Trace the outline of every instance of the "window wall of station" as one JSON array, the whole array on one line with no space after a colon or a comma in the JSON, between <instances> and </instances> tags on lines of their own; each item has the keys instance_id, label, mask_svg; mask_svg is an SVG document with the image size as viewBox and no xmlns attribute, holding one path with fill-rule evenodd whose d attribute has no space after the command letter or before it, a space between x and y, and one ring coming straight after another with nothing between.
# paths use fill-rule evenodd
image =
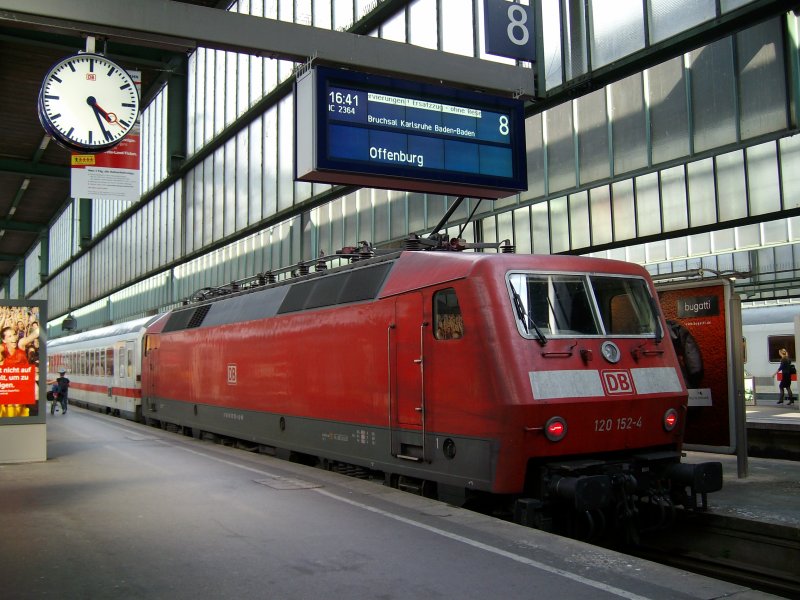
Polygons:
<instances>
[{"instance_id":1,"label":"window wall of station","mask_svg":"<svg viewBox=\"0 0 800 600\"><path fill-rule=\"evenodd\" d=\"M452 218L448 234L484 241L512 240L520 253L587 252L631 246L629 259L647 263L688 260L698 256L749 251L755 244L778 245L797 241L800 229L790 220L782 225L752 222L800 205L795 178L800 171L800 140L786 136L791 129L783 19L776 18L573 100L526 118L529 189L510 198L479 204L476 221L461 232L459 227L478 201L470 199ZM142 115L142 192L148 200L134 207L95 200L92 233L103 233L96 245L78 258L77 201L52 225L49 252L51 272L58 272L46 286L52 316L81 310L89 326L171 307L200 289L316 258L365 239L379 246L395 243L409 233L430 230L455 198L365 188L339 198L332 186L294 182L294 100L279 84L294 77L291 62L200 48L189 58L187 152L200 161L182 179L152 198L147 195L167 177L166 88ZM714 2L652 0L645 29L641 2L545 0L543 6L548 87L557 87L569 79L713 18ZM483 0L415 0L381 25L373 35L434 49L502 61L484 53L482 36ZM327 28L346 29L375 6L368 0L239 0L230 10ZM547 24L563 17L578 29L566 44ZM229 136L226 129L258 103L265 109ZM602 14L623 14L621 3L631 10L631 19L618 21L616 36ZM723 13L747 2L721 1ZM583 22L591 24L592 37L579 30ZM572 10L581 11L580 18L568 19Z\"/></svg>"},{"instance_id":2,"label":"window wall of station","mask_svg":"<svg viewBox=\"0 0 800 600\"><path fill-rule=\"evenodd\" d=\"M547 91L556 89L591 70L607 66L693 28L704 25L752 2L747 0L651 0L644 2L638 0L543 0L541 4L543 25L544 77Z\"/></svg>"}]
</instances>

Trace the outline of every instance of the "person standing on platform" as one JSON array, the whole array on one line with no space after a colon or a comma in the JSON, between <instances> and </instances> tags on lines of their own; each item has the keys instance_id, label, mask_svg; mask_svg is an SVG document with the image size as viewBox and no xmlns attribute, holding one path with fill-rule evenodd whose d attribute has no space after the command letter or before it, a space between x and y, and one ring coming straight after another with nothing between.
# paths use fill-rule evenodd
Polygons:
<instances>
[{"instance_id":1,"label":"person standing on platform","mask_svg":"<svg viewBox=\"0 0 800 600\"><path fill-rule=\"evenodd\" d=\"M788 398L788 405L794 405L794 397L791 389L792 373L796 369L789 358L788 353L786 349L780 349L779 354L781 358L780 364L777 373L780 373L781 379L779 386L780 394L779 400L776 404L783 404L785 394Z\"/></svg>"},{"instance_id":2,"label":"person standing on platform","mask_svg":"<svg viewBox=\"0 0 800 600\"><path fill-rule=\"evenodd\" d=\"M65 375L66 371L61 369L59 372L59 377L54 380L47 381L48 384L55 384L57 387L57 391L53 391L56 399L61 405L62 411L65 415L67 411L68 405L68 392L70 381ZM53 410L51 410L51 414L53 414Z\"/></svg>"}]
</instances>

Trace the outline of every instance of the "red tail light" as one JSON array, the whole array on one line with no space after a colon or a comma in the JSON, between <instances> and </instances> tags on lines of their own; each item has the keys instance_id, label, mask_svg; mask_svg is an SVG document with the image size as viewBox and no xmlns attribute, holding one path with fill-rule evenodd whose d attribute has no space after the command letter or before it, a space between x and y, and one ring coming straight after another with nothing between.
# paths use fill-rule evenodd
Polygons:
<instances>
[{"instance_id":1,"label":"red tail light","mask_svg":"<svg viewBox=\"0 0 800 600\"><path fill-rule=\"evenodd\" d=\"M567 432L567 426L565 421L562 417L556 416L550 418L546 423L544 429L544 433L547 439L553 442L561 441L565 436Z\"/></svg>"},{"instance_id":2,"label":"red tail light","mask_svg":"<svg viewBox=\"0 0 800 600\"><path fill-rule=\"evenodd\" d=\"M676 410L671 408L664 413L663 424L665 431L672 431L676 426L678 422L678 414Z\"/></svg>"}]
</instances>

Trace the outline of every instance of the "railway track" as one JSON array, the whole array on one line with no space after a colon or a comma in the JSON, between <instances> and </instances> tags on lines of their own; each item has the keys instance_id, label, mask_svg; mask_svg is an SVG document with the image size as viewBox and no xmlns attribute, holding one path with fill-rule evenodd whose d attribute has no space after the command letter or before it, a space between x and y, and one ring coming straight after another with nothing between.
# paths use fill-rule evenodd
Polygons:
<instances>
[{"instance_id":1,"label":"railway track","mask_svg":"<svg viewBox=\"0 0 800 600\"><path fill-rule=\"evenodd\" d=\"M649 533L642 546L629 554L688 571L735 583L787 598L800 598L800 529L785 526L705 513L697 514L683 513L676 526L666 531Z\"/></svg>"}]
</instances>

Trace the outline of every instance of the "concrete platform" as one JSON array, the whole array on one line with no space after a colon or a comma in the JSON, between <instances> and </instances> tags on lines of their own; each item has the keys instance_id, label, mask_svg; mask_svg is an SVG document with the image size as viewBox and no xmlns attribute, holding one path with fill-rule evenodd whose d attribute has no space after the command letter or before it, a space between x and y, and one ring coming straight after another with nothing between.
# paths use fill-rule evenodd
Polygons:
<instances>
[{"instance_id":1,"label":"concrete platform","mask_svg":"<svg viewBox=\"0 0 800 600\"><path fill-rule=\"evenodd\" d=\"M755 405L746 405L746 420L748 427L753 424L768 423L782 424L800 428L800 403L797 401L791 406L785 404L781 405L774 403L762 403Z\"/></svg>"},{"instance_id":2,"label":"concrete platform","mask_svg":"<svg viewBox=\"0 0 800 600\"><path fill-rule=\"evenodd\" d=\"M748 446L748 453L752 456L757 456L765 458L800 461L800 408L797 402L790 406L772 403L746 406L746 423Z\"/></svg>"},{"instance_id":3,"label":"concrete platform","mask_svg":"<svg viewBox=\"0 0 800 600\"><path fill-rule=\"evenodd\" d=\"M723 465L723 490L708 495L709 511L717 514L790 527L800 530L800 462L794 461L748 457L748 475L744 478L737 477L737 460L736 456L693 452L687 452L685 460L691 462L720 461Z\"/></svg>"},{"instance_id":4,"label":"concrete platform","mask_svg":"<svg viewBox=\"0 0 800 600\"><path fill-rule=\"evenodd\" d=\"M0 465L0 579L3 599L186 598L357 599L505 599L528 598L599 599L736 599L771 598L767 594L599 549L585 544L503 522L379 485L181 436L72 407L67 414L48 418L48 461L40 463Z\"/></svg>"}]
</instances>

